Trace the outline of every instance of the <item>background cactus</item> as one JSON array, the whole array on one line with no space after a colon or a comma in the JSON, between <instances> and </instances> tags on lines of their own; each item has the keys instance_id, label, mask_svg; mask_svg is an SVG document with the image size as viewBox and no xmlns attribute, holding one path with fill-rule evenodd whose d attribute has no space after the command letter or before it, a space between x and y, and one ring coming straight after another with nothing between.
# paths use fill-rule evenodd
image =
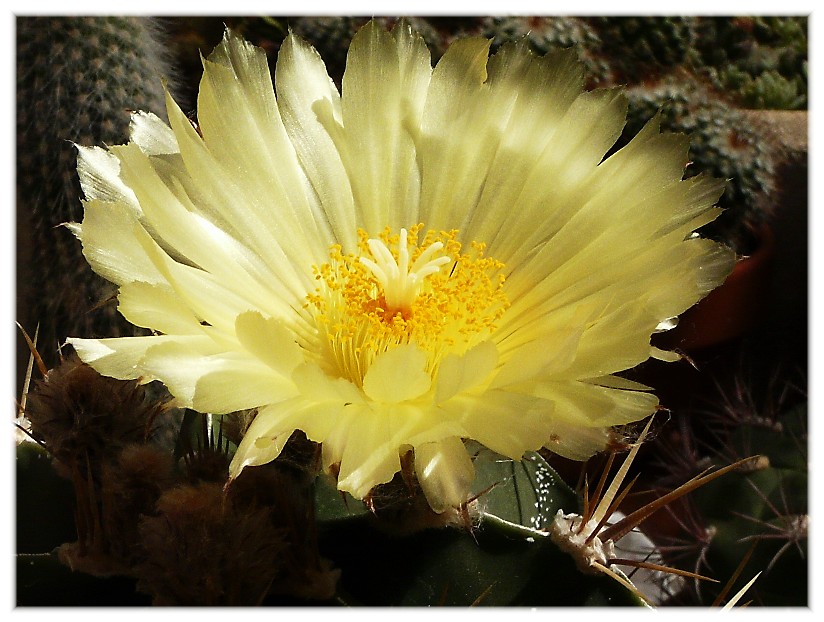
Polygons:
<instances>
[{"instance_id":1,"label":"background cactus","mask_svg":"<svg viewBox=\"0 0 824 622\"><path fill-rule=\"evenodd\" d=\"M648 17L636 16L606 16L586 18L590 27L597 32L599 41L598 54L606 58L613 68L615 83L635 83L660 76L684 64L696 39L695 29L698 18L694 17L664 16L652 16Z\"/></svg>"},{"instance_id":2,"label":"background cactus","mask_svg":"<svg viewBox=\"0 0 824 622\"><path fill-rule=\"evenodd\" d=\"M672 604L712 605L727 579L733 576L739 564L748 557L744 572L735 584L740 587L759 570L761 575L747 594L756 604L770 606L797 606L808 602L807 542L808 492L807 408L805 397L790 374L778 368L765 380L739 370L730 386L720 389L707 408L680 412L671 426L663 430L660 440L649 447L655 457L647 465L647 474L665 490L672 481L694 476L708 466L724 464L743 456L762 455L752 469L730 473L698 490L682 505L674 509L668 526L659 530L659 542L665 558L721 579L721 585L686 583L681 591L671 597Z\"/></svg>"},{"instance_id":3,"label":"background cactus","mask_svg":"<svg viewBox=\"0 0 824 622\"><path fill-rule=\"evenodd\" d=\"M92 313L93 308L111 296L115 289L91 271L74 236L60 224L82 219L74 143L85 145L116 144L126 142L130 110L150 110L162 115L165 111L162 78L173 79L168 52L158 23L150 18L86 16L82 17L17 16L16 20L17 52L17 319L31 335L38 324L40 351L51 366L57 361L56 348L69 334L102 335L131 334L133 330L116 312L114 303ZM18 374L29 357L25 343L18 341Z\"/></svg>"},{"instance_id":4,"label":"background cactus","mask_svg":"<svg viewBox=\"0 0 824 622\"><path fill-rule=\"evenodd\" d=\"M715 16L700 18L694 44L690 52L690 64L710 80L713 85L724 92L740 105L753 108L802 109L807 107L807 18L802 16L772 16L728 17Z\"/></svg>"}]
</instances>

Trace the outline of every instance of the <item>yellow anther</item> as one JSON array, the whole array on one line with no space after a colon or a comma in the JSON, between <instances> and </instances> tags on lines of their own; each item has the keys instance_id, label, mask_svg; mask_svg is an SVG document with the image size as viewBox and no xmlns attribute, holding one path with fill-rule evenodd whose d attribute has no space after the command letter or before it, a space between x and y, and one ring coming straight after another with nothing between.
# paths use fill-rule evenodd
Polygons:
<instances>
[{"instance_id":1,"label":"yellow anther","mask_svg":"<svg viewBox=\"0 0 824 622\"><path fill-rule=\"evenodd\" d=\"M462 254L457 231L428 231L419 244L418 237L423 225L417 225L394 235L387 227L378 238L369 238L366 232L359 231L359 253L343 255L340 245L331 246L329 263L312 269L320 282L316 291L307 295L307 306L314 311L321 338L321 359L330 372L350 380L360 387L364 375L376 356L401 344L414 343L428 355L429 371L434 374L442 357L449 352L461 353L491 333L509 303L503 291L503 263L484 256L485 245L473 242L468 253Z\"/></svg>"}]
</instances>

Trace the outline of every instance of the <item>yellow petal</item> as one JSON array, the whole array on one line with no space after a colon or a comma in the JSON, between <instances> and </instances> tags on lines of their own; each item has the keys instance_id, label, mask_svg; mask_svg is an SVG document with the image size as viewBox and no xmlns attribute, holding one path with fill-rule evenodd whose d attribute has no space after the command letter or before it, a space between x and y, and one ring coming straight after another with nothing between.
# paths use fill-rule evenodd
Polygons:
<instances>
[{"instance_id":1,"label":"yellow petal","mask_svg":"<svg viewBox=\"0 0 824 622\"><path fill-rule=\"evenodd\" d=\"M501 366L492 383L492 388L499 388L523 382L541 374L549 374L562 372L568 369L577 355L577 349L583 330L582 326L571 326L564 330L555 330L547 335L538 335L524 344L520 344L512 350L505 363ZM565 327L560 323L560 328Z\"/></svg>"},{"instance_id":2,"label":"yellow petal","mask_svg":"<svg viewBox=\"0 0 824 622\"><path fill-rule=\"evenodd\" d=\"M556 247L555 239L571 220L586 210L588 199L591 194L591 178L598 174L598 164L620 134L625 121L626 99L619 89L605 89L582 93L569 107L525 185L524 196L519 197L519 208L513 215L509 224L489 245L489 253L509 265L517 266L522 263L537 246ZM591 229L577 240L580 247L582 240L592 240L594 233Z\"/></svg>"},{"instance_id":3,"label":"yellow petal","mask_svg":"<svg viewBox=\"0 0 824 622\"><path fill-rule=\"evenodd\" d=\"M377 402L396 403L414 399L424 394L431 388L431 377L425 368L427 361L427 355L413 344L405 344L388 351L378 356L371 365L363 379L363 389L367 396Z\"/></svg>"},{"instance_id":4,"label":"yellow petal","mask_svg":"<svg viewBox=\"0 0 824 622\"><path fill-rule=\"evenodd\" d=\"M556 454L571 460L580 461L586 460L607 447L612 437L611 428L607 427L582 427L574 424L570 424L563 420L555 420L546 428L550 439L545 443L546 448Z\"/></svg>"},{"instance_id":5,"label":"yellow petal","mask_svg":"<svg viewBox=\"0 0 824 622\"><path fill-rule=\"evenodd\" d=\"M142 378L147 382L157 379L141 367L141 362L149 349L161 344L177 343L182 347L189 349L193 354L209 355L218 351L218 346L206 336L161 336L150 336L98 339L69 338L66 342L73 347L82 361L90 365L102 375L123 379L135 379Z\"/></svg>"},{"instance_id":6,"label":"yellow petal","mask_svg":"<svg viewBox=\"0 0 824 622\"><path fill-rule=\"evenodd\" d=\"M536 384L533 391L535 395L555 403L551 420L565 422L570 425L583 428L590 427L605 427L625 424L642 419L656 411L658 404L658 399L654 394L638 391L611 388L584 381L555 382L547 381Z\"/></svg>"},{"instance_id":7,"label":"yellow petal","mask_svg":"<svg viewBox=\"0 0 824 622\"><path fill-rule=\"evenodd\" d=\"M144 245L150 243L150 237L139 222L131 209L124 208L123 204L115 204L92 200L84 204L84 219L77 233L83 245L83 254L95 272L113 283L120 284L136 281L159 283L165 281L146 252Z\"/></svg>"},{"instance_id":8,"label":"yellow petal","mask_svg":"<svg viewBox=\"0 0 824 622\"><path fill-rule=\"evenodd\" d=\"M152 329L167 334L201 334L202 330L198 319L189 308L185 306L175 294L172 289L164 284L152 284L135 281L121 285L118 296L118 311L130 322L135 325Z\"/></svg>"},{"instance_id":9,"label":"yellow petal","mask_svg":"<svg viewBox=\"0 0 824 622\"><path fill-rule=\"evenodd\" d=\"M215 158L233 178L243 177L242 189L247 201L260 204L260 209L279 215L267 223L271 234L281 247L288 246L290 241L301 240L312 257L325 253L330 231L312 211L318 209L311 194L306 192L308 181L300 166L295 150L287 134L281 118L264 52L227 30L221 43L204 62L204 73L198 96L198 121L206 145Z\"/></svg>"},{"instance_id":10,"label":"yellow petal","mask_svg":"<svg viewBox=\"0 0 824 622\"><path fill-rule=\"evenodd\" d=\"M474 467L461 439L453 436L436 442L426 443L415 447L415 469L417 478L430 505L437 514L449 509L457 507L466 502L475 473Z\"/></svg>"},{"instance_id":11,"label":"yellow petal","mask_svg":"<svg viewBox=\"0 0 824 622\"><path fill-rule=\"evenodd\" d=\"M130 141L137 145L146 155L167 155L179 153L179 149L176 138L172 130L154 113L141 111L132 114L130 124Z\"/></svg>"},{"instance_id":12,"label":"yellow petal","mask_svg":"<svg viewBox=\"0 0 824 622\"><path fill-rule=\"evenodd\" d=\"M233 237L200 212L178 179L171 181L166 178L167 161L159 158L149 158L133 145L115 149L122 165L121 176L133 190L143 208L143 220L153 233L153 237L177 260L200 268L215 276L225 288L254 301L257 306L291 316L291 309L303 299L308 280L305 274L298 278L293 270L287 269L284 261L275 271L244 243Z\"/></svg>"},{"instance_id":13,"label":"yellow petal","mask_svg":"<svg viewBox=\"0 0 824 622\"><path fill-rule=\"evenodd\" d=\"M478 344L462 355L449 354L442 360L438 373L436 391L434 401L436 405L459 393L484 382L496 367L498 362L498 353L494 344L490 341L485 341Z\"/></svg>"},{"instance_id":14,"label":"yellow petal","mask_svg":"<svg viewBox=\"0 0 824 622\"><path fill-rule=\"evenodd\" d=\"M365 411L360 413L357 426L350 430L348 441L342 445L338 484L339 489L350 493L357 498L362 498L376 485L389 482L400 469L399 446L392 432L392 422L380 412Z\"/></svg>"},{"instance_id":15,"label":"yellow petal","mask_svg":"<svg viewBox=\"0 0 824 622\"><path fill-rule=\"evenodd\" d=\"M466 431L467 436L476 440L498 453L519 461L525 451L538 449L543 444L547 423L552 413L553 403L528 395L500 390L489 390L476 397L459 395L440 406L449 416L459 422Z\"/></svg>"},{"instance_id":16,"label":"yellow petal","mask_svg":"<svg viewBox=\"0 0 824 622\"><path fill-rule=\"evenodd\" d=\"M181 404L199 411L220 414L257 407L263 404L274 404L294 396L297 392L291 380L284 378L262 363L238 353L228 352L207 356L195 351L179 340L171 340L148 349L140 363L141 369L155 378L161 379Z\"/></svg>"},{"instance_id":17,"label":"yellow petal","mask_svg":"<svg viewBox=\"0 0 824 622\"><path fill-rule=\"evenodd\" d=\"M295 341L294 331L290 331L283 323L274 318L264 318L258 311L249 311L236 317L236 332L239 342L252 354L283 376L290 376L297 366L303 362L304 358L302 351Z\"/></svg>"},{"instance_id":18,"label":"yellow petal","mask_svg":"<svg viewBox=\"0 0 824 622\"><path fill-rule=\"evenodd\" d=\"M275 459L279 455L288 439L294 431L296 427L289 427L290 417L302 400L296 399L261 408L247 430L230 463L229 472L230 478L235 479L246 466L255 466L268 463Z\"/></svg>"},{"instance_id":19,"label":"yellow petal","mask_svg":"<svg viewBox=\"0 0 824 622\"><path fill-rule=\"evenodd\" d=\"M153 239L146 236L138 240L146 256L150 258L155 268L174 291L176 296L198 317L209 325L216 327L228 335L233 333L236 315L255 307L254 303L245 298L245 293L235 293L222 282L206 271L175 261L165 253Z\"/></svg>"},{"instance_id":20,"label":"yellow petal","mask_svg":"<svg viewBox=\"0 0 824 622\"><path fill-rule=\"evenodd\" d=\"M301 165L319 199L322 213L316 215L327 222L334 238L348 250L354 250L357 244L354 200L349 180L337 149L330 135L339 130L342 120L340 96L333 82L328 76L323 62L317 52L303 40L290 32L279 51L275 73L277 97L285 128L294 147Z\"/></svg>"},{"instance_id":21,"label":"yellow petal","mask_svg":"<svg viewBox=\"0 0 824 622\"><path fill-rule=\"evenodd\" d=\"M485 106L491 119L501 121L500 142L486 172L477 205L461 229L469 239L485 239L497 253L503 255L498 245L498 238L513 233L510 227L501 228L500 219L536 219L539 224L546 219L547 189L543 179L548 169L540 164L544 153L551 146L552 138L562 125L562 119L572 103L580 94L583 80L583 70L573 50L556 50L539 59L529 51L527 41L504 45L491 58L488 64L489 101Z\"/></svg>"},{"instance_id":22,"label":"yellow petal","mask_svg":"<svg viewBox=\"0 0 824 622\"><path fill-rule=\"evenodd\" d=\"M327 375L316 363L306 363L297 367L291 376L303 395L317 403L361 403L365 400L362 393L355 385L343 378L334 378Z\"/></svg>"},{"instance_id":23,"label":"yellow petal","mask_svg":"<svg viewBox=\"0 0 824 622\"><path fill-rule=\"evenodd\" d=\"M473 38L458 41L449 47L433 71L421 123L420 134L416 141L421 169L421 187L419 219L431 228L448 230L464 220L464 216L472 209L485 177L483 173L487 170L500 138L502 122L494 112L487 107L486 66L490 40Z\"/></svg>"},{"instance_id":24,"label":"yellow petal","mask_svg":"<svg viewBox=\"0 0 824 622\"><path fill-rule=\"evenodd\" d=\"M86 201L96 200L106 202L119 203L129 208L135 215L140 213L140 209L133 192L120 178L120 164L118 159L111 153L99 147L88 147L76 145L78 152L78 173L83 194Z\"/></svg>"},{"instance_id":25,"label":"yellow petal","mask_svg":"<svg viewBox=\"0 0 824 622\"><path fill-rule=\"evenodd\" d=\"M377 233L388 225L396 229L414 223L420 181L415 147L409 130L418 126L431 70L429 53L421 37L400 23L390 34L377 21L371 21L353 37L347 58L346 70L343 77L341 103L343 132L337 134L339 148L351 182L359 221L367 231Z\"/></svg>"}]
</instances>

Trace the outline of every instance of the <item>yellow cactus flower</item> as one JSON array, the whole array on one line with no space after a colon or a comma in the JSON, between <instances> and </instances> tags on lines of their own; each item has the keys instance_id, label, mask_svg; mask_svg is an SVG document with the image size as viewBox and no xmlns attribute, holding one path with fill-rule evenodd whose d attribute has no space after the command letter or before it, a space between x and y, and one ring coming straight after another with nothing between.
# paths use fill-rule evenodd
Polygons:
<instances>
[{"instance_id":1,"label":"yellow cactus flower","mask_svg":"<svg viewBox=\"0 0 824 622\"><path fill-rule=\"evenodd\" d=\"M583 71L572 50L535 57L523 43L506 45L490 57L488 40L473 37L455 42L433 69L427 45L404 21L389 32L371 21L352 40L340 93L314 48L291 33L278 52L274 91L265 53L230 32L205 61L195 125L168 96L168 125L150 113L133 114L130 143L105 149L78 147L85 211L83 223L71 225L95 271L119 286L119 310L131 323L154 330L153 336L103 339L68 339L83 360L108 377L163 381L181 405L214 415L253 408L258 411L234 457L229 474L273 460L296 429L322 445L323 466L337 475L339 488L359 498L400 471L400 456L413 449L415 474L436 513L466 502L475 472L463 441L470 438L512 459L542 447L581 460L606 447L612 426L640 420L656 409L657 399L647 388L613 375L653 356L670 357L650 347L650 337L662 321L683 312L721 282L732 267L732 252L691 232L717 217L723 182L702 177L683 180L689 140L683 135L661 134L654 119L627 146L603 160L625 123L626 99L618 89L583 92Z\"/></svg>"}]
</instances>

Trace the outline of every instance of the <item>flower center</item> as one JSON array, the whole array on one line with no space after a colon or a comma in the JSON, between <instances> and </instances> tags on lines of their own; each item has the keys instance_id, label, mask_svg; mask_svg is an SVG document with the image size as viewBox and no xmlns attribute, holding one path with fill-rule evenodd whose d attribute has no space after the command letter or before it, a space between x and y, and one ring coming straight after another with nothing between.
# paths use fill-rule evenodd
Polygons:
<instances>
[{"instance_id":1,"label":"flower center","mask_svg":"<svg viewBox=\"0 0 824 622\"><path fill-rule=\"evenodd\" d=\"M376 239L368 239L367 244L375 261L363 256L359 257L360 262L370 270L381 286L386 317L394 317L398 312L406 319L410 318L413 305L421 290L426 277L440 271L441 266L451 262L447 256L432 257L445 246L439 240L426 247L415 260L410 269L410 255L408 245L408 234L406 229L401 229L397 252L397 260L384 241Z\"/></svg>"},{"instance_id":2,"label":"flower center","mask_svg":"<svg viewBox=\"0 0 824 622\"><path fill-rule=\"evenodd\" d=\"M422 224L393 235L387 227L378 238L370 239L365 231L359 230L358 254L343 254L340 245L331 246L329 263L312 267L319 286L307 298L307 305L314 315L321 337L318 350L321 363L329 374L346 378L360 386L367 370L377 356L401 344L413 343L428 355L428 371L434 375L442 357L451 352L461 354L491 333L509 303L503 291L503 263L484 255L484 244L473 242L467 252L463 252L456 231L429 231L419 240Z\"/></svg>"}]
</instances>

